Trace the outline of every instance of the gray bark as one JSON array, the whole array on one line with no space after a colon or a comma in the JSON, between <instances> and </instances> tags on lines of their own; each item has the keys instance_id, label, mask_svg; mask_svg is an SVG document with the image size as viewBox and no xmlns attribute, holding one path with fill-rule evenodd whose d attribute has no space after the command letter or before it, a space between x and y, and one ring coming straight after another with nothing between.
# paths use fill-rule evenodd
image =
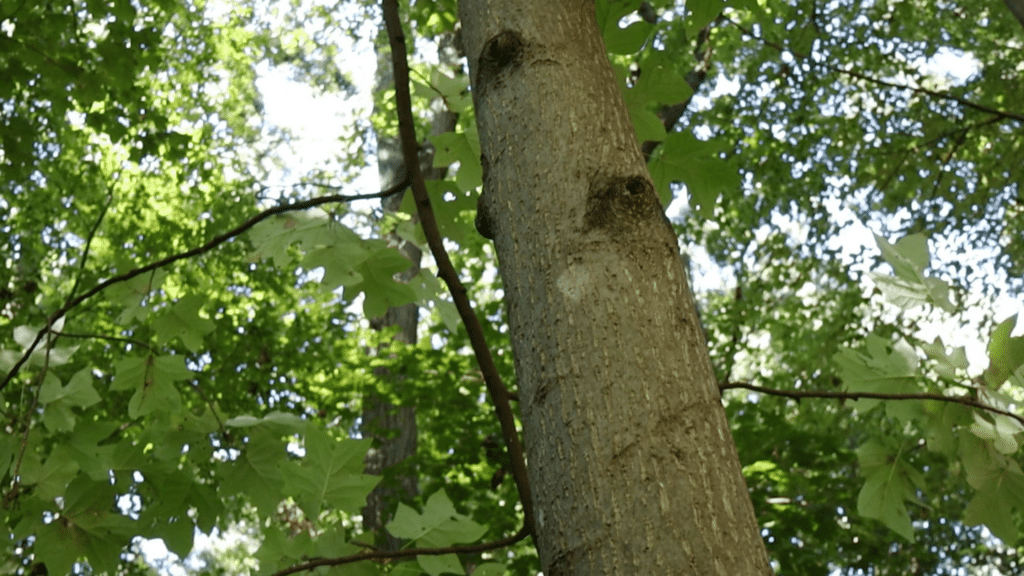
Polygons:
<instances>
[{"instance_id":1,"label":"gray bark","mask_svg":"<svg viewBox=\"0 0 1024 576\"><path fill-rule=\"evenodd\" d=\"M461 0L464 45L468 55L485 172L479 219L493 236L505 289L536 520L536 541L546 576L607 574L760 575L772 573L742 474L673 232L658 201L596 25L593 0Z\"/></svg>"},{"instance_id":2,"label":"gray bark","mask_svg":"<svg viewBox=\"0 0 1024 576\"><path fill-rule=\"evenodd\" d=\"M376 439L378 445L368 452L365 464L365 473L378 475L416 453L417 435L414 406L395 406L375 396L364 399L361 430L366 434ZM386 550L398 550L403 541L388 534L384 528L390 519L398 500L414 498L418 491L418 479L412 475L397 477L397 485L380 484L367 496L367 504L362 510L364 529L376 533L379 547ZM382 189L386 189L402 181L405 176L405 170L400 143L397 138L378 134L378 167ZM371 324L376 330L397 325L399 330L394 339L411 345L417 341L418 307L414 302L403 306L389 308L384 316L373 320ZM413 264L408 270L397 275L397 280L407 282L419 272L422 253L418 246L390 233L384 236ZM442 107L435 112L431 135L438 135L455 129L456 116ZM389 52L385 50L378 57L378 75L377 90L382 90L393 84ZM432 168L432 154L424 154L421 170L426 180L444 178L444 169ZM384 212L395 212L400 208L405 191L382 200ZM374 373L381 378L392 378L397 387L402 383L379 367ZM385 346L371 352L378 355L388 353Z\"/></svg>"},{"instance_id":3,"label":"gray bark","mask_svg":"<svg viewBox=\"0 0 1024 576\"><path fill-rule=\"evenodd\" d=\"M1016 19L1024 26L1024 0L1003 0L1007 7Z\"/></svg>"}]
</instances>

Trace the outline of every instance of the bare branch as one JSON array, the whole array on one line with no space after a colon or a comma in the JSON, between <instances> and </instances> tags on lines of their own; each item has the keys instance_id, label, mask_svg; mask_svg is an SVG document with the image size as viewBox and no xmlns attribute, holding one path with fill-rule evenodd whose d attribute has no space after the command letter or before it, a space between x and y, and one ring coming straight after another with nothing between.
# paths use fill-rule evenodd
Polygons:
<instances>
[{"instance_id":1,"label":"bare branch","mask_svg":"<svg viewBox=\"0 0 1024 576\"><path fill-rule=\"evenodd\" d=\"M736 389L745 389L765 394L785 397L798 400L805 398L831 398L857 400L865 398L889 400L933 400L960 404L966 406L980 409L1012 418L1024 425L1024 416L994 407L964 396L950 396L934 393L888 393L866 392L818 391L801 391L772 389L741 382L733 382L720 385L719 390Z\"/></svg>"},{"instance_id":2,"label":"bare branch","mask_svg":"<svg viewBox=\"0 0 1024 576\"><path fill-rule=\"evenodd\" d=\"M0 392L9 384L36 348L43 337L57 321L78 305L112 285L123 282L177 261L203 254L240 235L271 216L292 211L304 210L325 204L347 202L364 199L383 198L396 194L408 187L408 178L394 186L378 193L358 195L331 195L269 208L253 216L235 228L215 237L203 245L162 259L105 280L79 296L72 298L59 309L48 317L46 324L40 329L33 341L6 375L0 386Z\"/></svg>"},{"instance_id":3,"label":"bare branch","mask_svg":"<svg viewBox=\"0 0 1024 576\"><path fill-rule=\"evenodd\" d=\"M420 169L417 155L418 149L409 88L409 71L405 38L400 19L397 0L383 0L383 13L391 46L399 126L403 153L422 228L438 268L438 274L446 283L468 334L498 418L510 460L512 472L524 511L524 529L532 535L534 527L534 515L523 450L519 438L509 400L509 393L501 379L485 339L481 325L467 297L467 292L445 250Z\"/></svg>"},{"instance_id":4,"label":"bare branch","mask_svg":"<svg viewBox=\"0 0 1024 576\"><path fill-rule=\"evenodd\" d=\"M275 572L270 576L285 576L304 571L308 571L323 566L334 566L367 560L384 560L413 557L420 555L440 555L456 553L476 553L505 547L522 540L530 534L525 526L512 536L492 542L473 545L454 546L442 548L425 548L388 551L365 551L349 556L334 558L319 558Z\"/></svg>"},{"instance_id":5,"label":"bare branch","mask_svg":"<svg viewBox=\"0 0 1024 576\"><path fill-rule=\"evenodd\" d=\"M1011 119L1024 122L1024 114L998 109L982 104L977 103L949 93L932 90L925 88L905 85L876 78L851 70L833 67L825 64L820 65L827 70L863 80L871 83L899 90L906 90L946 100L954 101L966 107L997 116L1003 119ZM791 49L760 36L754 34L752 30L746 28L731 19L726 18L727 21L743 33L760 42L775 49L780 52L792 52Z\"/></svg>"}]
</instances>

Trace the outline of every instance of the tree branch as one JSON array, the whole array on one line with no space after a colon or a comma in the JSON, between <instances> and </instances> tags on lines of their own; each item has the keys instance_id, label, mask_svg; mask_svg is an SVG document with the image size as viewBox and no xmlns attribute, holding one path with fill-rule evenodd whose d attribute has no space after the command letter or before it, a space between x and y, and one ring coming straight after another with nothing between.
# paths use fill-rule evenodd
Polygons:
<instances>
[{"instance_id":1,"label":"tree branch","mask_svg":"<svg viewBox=\"0 0 1024 576\"><path fill-rule=\"evenodd\" d=\"M162 259L105 280L79 296L70 299L59 309L49 316L45 324L39 331L33 341L0 383L0 392L9 384L34 351L44 336L58 319L63 317L71 310L86 300L112 285L123 282L177 261L203 254L240 235L262 221L271 216L292 211L303 210L329 203L347 202L363 199L383 198L396 194L407 187L410 180L406 179L386 190L377 193L358 195L331 195L285 205L278 206L262 211L235 228L215 237L203 245Z\"/></svg>"},{"instance_id":2,"label":"tree branch","mask_svg":"<svg viewBox=\"0 0 1024 576\"><path fill-rule=\"evenodd\" d=\"M772 389L741 382L735 382L720 385L719 390L736 389L745 389L765 394L785 397L797 400L804 398L830 398L858 400L864 398L891 400L933 400L960 404L966 406L980 409L1012 418L1024 425L1024 416L990 406L981 402L962 396L947 396L935 393L893 393L859 392L807 391L796 391Z\"/></svg>"},{"instance_id":3,"label":"tree branch","mask_svg":"<svg viewBox=\"0 0 1024 576\"><path fill-rule=\"evenodd\" d=\"M92 243L98 230L114 199L113 184L111 184L108 190L108 195L107 200L89 233L82 254L78 272L74 283L68 295L69 300L73 298L82 280L85 271L85 267L89 257Z\"/></svg>"},{"instance_id":4,"label":"tree branch","mask_svg":"<svg viewBox=\"0 0 1024 576\"><path fill-rule=\"evenodd\" d=\"M405 38L400 19L397 0L383 0L383 14L391 47L400 135L407 171L423 231L438 267L438 275L446 282L462 321L466 328L499 422L510 459L512 472L524 511L524 530L531 535L534 530L534 515L524 456L509 401L509 392L501 380L481 327L467 296L467 292L445 250L420 169L417 154L418 149L409 88L409 71Z\"/></svg>"},{"instance_id":5,"label":"tree branch","mask_svg":"<svg viewBox=\"0 0 1024 576\"><path fill-rule=\"evenodd\" d=\"M819 64L824 68L829 71L843 74L883 86L900 90L908 90L916 93L925 94L941 99L954 101L966 107L997 116L1004 119L1011 119L1024 122L1024 114L997 109L981 104L973 102L962 97L921 87L908 86L876 78L851 70L833 67L826 64ZM797 54L791 49L762 37L754 34L752 30L745 28L736 21L726 18L727 21L743 33L760 42L775 49L780 52L790 52Z\"/></svg>"},{"instance_id":6,"label":"tree branch","mask_svg":"<svg viewBox=\"0 0 1024 576\"><path fill-rule=\"evenodd\" d=\"M323 566L334 566L366 560L383 560L405 558L421 555L440 555L456 553L476 553L505 547L520 541L527 537L530 533L525 525L515 535L492 542L472 545L453 546L442 548L419 548L391 551L366 551L344 557L332 558L319 558L275 572L270 576L282 576L310 570Z\"/></svg>"},{"instance_id":7,"label":"tree branch","mask_svg":"<svg viewBox=\"0 0 1024 576\"><path fill-rule=\"evenodd\" d=\"M1011 119L1024 122L1024 114L997 109L981 104L973 102L962 97L921 87L908 86L875 78L855 71L837 68L827 65L823 65L826 69L880 85L901 90L907 90L917 93L926 94L938 98L957 102L966 107L1007 119Z\"/></svg>"}]
</instances>

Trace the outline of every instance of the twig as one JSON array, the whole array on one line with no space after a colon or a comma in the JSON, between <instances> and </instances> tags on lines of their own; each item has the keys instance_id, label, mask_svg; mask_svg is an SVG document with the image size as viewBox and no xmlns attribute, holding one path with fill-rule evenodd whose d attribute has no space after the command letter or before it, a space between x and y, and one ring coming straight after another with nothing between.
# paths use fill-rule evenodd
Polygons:
<instances>
[{"instance_id":1,"label":"twig","mask_svg":"<svg viewBox=\"0 0 1024 576\"><path fill-rule=\"evenodd\" d=\"M736 388L749 390L770 395L780 396L798 400L805 398L830 398L858 400L864 398L890 400L933 400L960 404L965 406L977 408L1012 418L1024 425L1024 416L1000 409L963 396L947 396L936 393L894 393L860 392L812 391L798 391L773 389L740 382L719 385L719 390L724 390Z\"/></svg>"},{"instance_id":2,"label":"twig","mask_svg":"<svg viewBox=\"0 0 1024 576\"><path fill-rule=\"evenodd\" d=\"M1024 123L1024 114L997 109L968 100L962 97L921 87L908 86L876 78L851 70L833 67L826 64L821 64L822 67L830 71L843 74L876 84L900 90L907 90L918 93L926 94L937 98L954 101L966 107L997 116L1004 119L1013 119ZM754 34L753 31L744 27L736 21L726 18L727 21L743 33L766 45L771 47L780 52L796 52L791 49Z\"/></svg>"},{"instance_id":3,"label":"twig","mask_svg":"<svg viewBox=\"0 0 1024 576\"><path fill-rule=\"evenodd\" d=\"M421 555L441 555L457 553L476 553L505 547L522 540L530 534L525 526L512 536L488 543L469 545L454 546L442 548L416 548L403 550L362 552L348 556L335 558L320 558L292 566L274 573L270 576L283 576L313 569L323 566L334 566L366 560L380 560L406 558Z\"/></svg>"},{"instance_id":4,"label":"twig","mask_svg":"<svg viewBox=\"0 0 1024 576\"><path fill-rule=\"evenodd\" d=\"M54 324L76 306L112 285L129 280L140 275L177 261L206 253L246 231L271 216L292 211L303 210L325 204L375 198L384 198L395 194L405 189L409 182L407 178L394 186L378 193L358 195L332 195L275 207L263 211L231 230L215 237L201 246L170 256L108 279L100 283L81 295L71 299L49 317L32 342L7 374L0 386L0 392L9 384L36 348L43 337Z\"/></svg>"},{"instance_id":5,"label":"twig","mask_svg":"<svg viewBox=\"0 0 1024 576\"><path fill-rule=\"evenodd\" d=\"M82 255L77 276L68 296L68 300L72 299L77 291L85 272L85 267L90 254L91 246L97 232L113 201L114 196L113 191L113 184L111 184L107 200L88 235Z\"/></svg>"},{"instance_id":6,"label":"twig","mask_svg":"<svg viewBox=\"0 0 1024 576\"><path fill-rule=\"evenodd\" d=\"M422 228L438 268L438 274L446 283L468 334L498 418L510 460L512 472L524 511L524 530L531 535L534 531L534 515L524 456L509 401L509 392L501 380L481 327L467 296L467 292L445 250L420 169L417 154L418 147L412 113L406 43L400 20L397 0L383 0L383 14L391 46L396 95L397 110L403 153Z\"/></svg>"}]
</instances>

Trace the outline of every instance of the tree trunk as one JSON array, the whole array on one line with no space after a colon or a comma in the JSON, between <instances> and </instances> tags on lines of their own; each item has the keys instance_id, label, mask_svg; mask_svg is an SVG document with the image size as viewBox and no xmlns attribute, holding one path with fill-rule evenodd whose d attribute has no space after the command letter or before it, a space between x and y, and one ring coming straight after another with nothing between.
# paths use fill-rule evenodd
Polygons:
<instances>
[{"instance_id":1,"label":"tree trunk","mask_svg":"<svg viewBox=\"0 0 1024 576\"><path fill-rule=\"evenodd\" d=\"M389 468L414 455L417 444L417 432L414 406L395 406L378 396L364 398L361 431L376 440L376 446L368 452L365 464L365 474L382 475ZM367 496L367 505L362 509L364 529L376 534L375 543L381 549L393 551L401 548L403 541L386 532L385 526L390 522L400 500L414 498L418 491L418 478L413 475L396 476L393 482L382 482ZM407 176L400 145L396 137L378 134L377 154L381 188L387 189L401 182ZM389 308L384 316L371 320L371 326L377 330L397 325L399 330L394 339L409 344L416 344L419 308L414 302L402 306ZM419 273L422 254L418 246L401 238L392 231L384 236L413 264L408 270L397 275L398 281L407 282ZM393 85L393 74L390 61L390 51L385 49L378 56L378 78L376 90L383 90ZM454 130L457 117L441 105L435 112L431 132L433 136ZM433 153L422 159L421 173L426 180L444 178L446 169L432 167ZM384 212L398 212L405 191L381 200ZM397 387L402 383L384 367L375 368L375 375L382 378L391 378ZM442 42L441 55L446 61L452 59L452 50L446 49L448 42ZM388 354L385 345L370 352L374 355ZM387 46L386 39L378 45Z\"/></svg>"},{"instance_id":2,"label":"tree trunk","mask_svg":"<svg viewBox=\"0 0 1024 576\"><path fill-rule=\"evenodd\" d=\"M772 573L742 474L673 234L656 195L596 25L593 0L462 0L460 7L464 43L470 64L484 169L484 192L478 205L480 230L494 240L504 283L537 525L535 537L545 575L582 574L764 575Z\"/></svg>"}]
</instances>

